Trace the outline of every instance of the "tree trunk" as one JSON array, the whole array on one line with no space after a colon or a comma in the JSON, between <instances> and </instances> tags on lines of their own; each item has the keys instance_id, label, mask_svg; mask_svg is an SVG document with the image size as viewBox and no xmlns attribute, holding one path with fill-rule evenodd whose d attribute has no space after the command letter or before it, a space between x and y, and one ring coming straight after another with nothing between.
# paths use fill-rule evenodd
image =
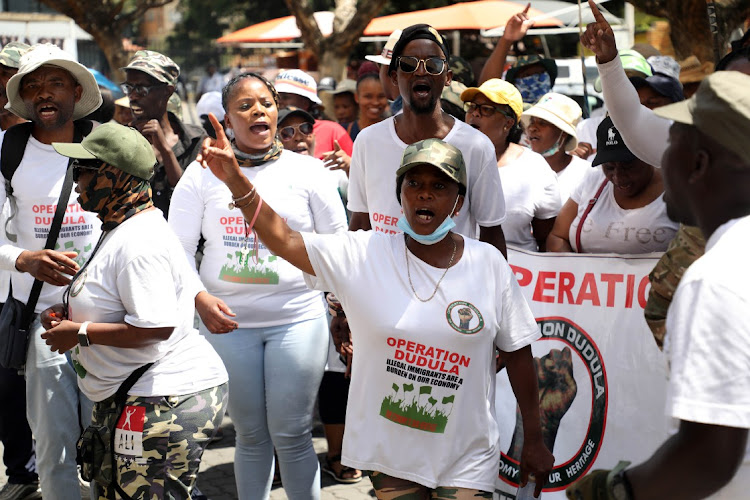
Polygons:
<instances>
[{"instance_id":1,"label":"tree trunk","mask_svg":"<svg viewBox=\"0 0 750 500\"><path fill-rule=\"evenodd\" d=\"M347 60L371 20L382 8L387 0L337 0L333 25L333 33L327 38L323 37L317 24L314 20L312 6L309 0L284 0L290 11L295 17L306 47L315 54L319 62L320 77L331 76L339 80L344 77Z\"/></svg>"},{"instance_id":2,"label":"tree trunk","mask_svg":"<svg viewBox=\"0 0 750 500\"><path fill-rule=\"evenodd\" d=\"M670 22L670 38L678 59L683 59L691 55L695 55L702 61L714 61L714 42L709 25L706 0L628 0L635 6L647 14L665 18ZM721 55L725 54L728 49L728 40L733 30L741 26L750 13L750 0L717 0L718 38Z\"/></svg>"}]
</instances>

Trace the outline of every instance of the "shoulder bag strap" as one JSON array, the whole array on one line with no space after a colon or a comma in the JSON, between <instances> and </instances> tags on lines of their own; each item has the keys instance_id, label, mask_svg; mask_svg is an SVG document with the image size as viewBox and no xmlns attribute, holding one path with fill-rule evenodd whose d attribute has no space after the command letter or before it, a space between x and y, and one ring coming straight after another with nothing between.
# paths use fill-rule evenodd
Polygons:
<instances>
[{"instance_id":1,"label":"shoulder bag strap","mask_svg":"<svg viewBox=\"0 0 750 500\"><path fill-rule=\"evenodd\" d=\"M13 195L12 178L20 163L23 157L28 140L31 135L33 124L32 122L25 122L16 125L8 129L4 135L1 149L0 166L4 180L6 195L11 209L10 214L5 223L5 228L6 238L13 243L17 243L17 235L9 230L12 219L17 215L17 205L15 197Z\"/></svg>"},{"instance_id":2,"label":"shoulder bag strap","mask_svg":"<svg viewBox=\"0 0 750 500\"><path fill-rule=\"evenodd\" d=\"M46 240L45 249L49 250L53 249L57 241L72 189L73 179L73 170L71 166L74 159L70 159L68 163L62 189L57 204L51 227ZM28 329L32 320L35 307L42 289L44 282L40 280L35 279L25 308L23 312L21 326L24 329ZM82 133L80 128L76 126L74 134L74 143L80 143L82 140Z\"/></svg>"},{"instance_id":3,"label":"shoulder bag strap","mask_svg":"<svg viewBox=\"0 0 750 500\"><path fill-rule=\"evenodd\" d=\"M115 395L115 403L120 413L124 410L124 404L127 398L128 392L139 379L154 363L149 363L140 367L130 374L126 380L119 387ZM132 500L132 497L127 494L118 483L117 478L117 468L115 464L113 472L113 477L110 486L111 488L110 492L116 492L122 500ZM115 430L114 428L109 430L111 435L110 451L113 455L114 461L115 437ZM115 422L115 427L120 417L119 414Z\"/></svg>"},{"instance_id":4,"label":"shoulder bag strap","mask_svg":"<svg viewBox=\"0 0 750 500\"><path fill-rule=\"evenodd\" d=\"M577 253L582 253L581 236L583 226L586 219L590 212L593 208L601 194L608 182L608 179L605 179L600 186L597 191L594 197L590 199L586 208L580 219L578 227L577 227L575 239L576 243L576 249Z\"/></svg>"}]
</instances>

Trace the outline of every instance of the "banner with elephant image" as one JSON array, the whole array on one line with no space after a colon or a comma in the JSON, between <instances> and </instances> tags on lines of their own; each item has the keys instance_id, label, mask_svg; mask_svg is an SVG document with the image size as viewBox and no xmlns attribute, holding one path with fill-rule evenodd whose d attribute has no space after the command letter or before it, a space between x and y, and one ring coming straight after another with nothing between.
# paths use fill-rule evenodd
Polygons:
<instances>
[{"instance_id":1,"label":"banner with elephant image","mask_svg":"<svg viewBox=\"0 0 750 500\"><path fill-rule=\"evenodd\" d=\"M509 249L508 259L544 336L531 346L538 375L541 419L545 442L555 457L555 465L543 494L546 499L565 498L564 489L593 469L612 469L620 459L638 463L649 457L668 435L669 422L664 415L667 375L665 357L657 346L643 316L649 288L648 276L660 255L619 256L591 254L541 254ZM497 375L496 410L500 431L502 453L495 498L514 499L520 474L519 462L522 445L522 430L515 399L505 370Z\"/></svg>"}]
</instances>

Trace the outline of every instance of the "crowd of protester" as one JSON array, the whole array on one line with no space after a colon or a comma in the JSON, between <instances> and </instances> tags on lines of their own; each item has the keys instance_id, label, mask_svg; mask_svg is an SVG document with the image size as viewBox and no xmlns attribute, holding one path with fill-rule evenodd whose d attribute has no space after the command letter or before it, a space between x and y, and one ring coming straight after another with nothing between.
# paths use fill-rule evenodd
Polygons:
<instances>
[{"instance_id":1,"label":"crowd of protester","mask_svg":"<svg viewBox=\"0 0 750 500\"><path fill-rule=\"evenodd\" d=\"M523 424L520 484L535 480L538 495L555 461L541 434L536 366L529 347L541 334L509 266L507 247L533 252L658 254L644 319L671 363L667 414L680 421L679 429L645 463L590 473L569 487L568 496L581 499L742 498L750 484L745 453L750 419L748 325L750 268L740 256L750 230L750 100L750 46L747 35L714 67L693 57L681 62L642 46L618 51L611 27L590 1L595 18L580 40L596 57L604 108L587 118L576 100L553 90L558 70L554 59L512 50L533 24L524 9L512 17L477 80L468 61L451 54L444 37L421 23L392 33L384 47L340 81L317 79L300 69L237 72L227 82L212 64L196 95L200 125L186 124L176 90L181 68L165 54L138 50L124 69L123 98L114 100L77 61L54 45L7 43L0 51L0 121L5 184L0 241L0 294L10 303L35 303L23 365L0 368L0 432L8 478L0 500L75 499L90 480L92 498L196 498L200 458L230 407L236 434L234 473L239 499L267 499L273 486L281 483L290 499L319 499L321 471L342 483L356 483L368 474L378 498L492 498L500 453L494 410L494 370L507 370ZM393 345L438 349L468 360L461 385L442 404L456 403L440 431L413 428L388 409L408 390L385 375ZM87 434L107 430L104 466L75 458ZM329 448L321 466L311 442L316 400ZM69 207L59 237L50 243L55 205ZM468 330L478 307L483 328L457 338Z\"/></svg>"}]
</instances>

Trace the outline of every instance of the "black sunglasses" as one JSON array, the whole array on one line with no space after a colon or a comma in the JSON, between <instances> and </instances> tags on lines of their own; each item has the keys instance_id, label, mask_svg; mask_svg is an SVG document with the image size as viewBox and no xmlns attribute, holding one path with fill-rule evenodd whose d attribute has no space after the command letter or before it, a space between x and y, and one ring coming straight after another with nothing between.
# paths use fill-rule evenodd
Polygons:
<instances>
[{"instance_id":1,"label":"black sunglasses","mask_svg":"<svg viewBox=\"0 0 750 500\"><path fill-rule=\"evenodd\" d=\"M400 70L406 73L411 73L416 72L420 64L423 64L426 72L431 75L440 75L446 70L447 60L437 57L431 57L424 59L411 56L400 56L398 59L398 66Z\"/></svg>"},{"instance_id":2,"label":"black sunglasses","mask_svg":"<svg viewBox=\"0 0 750 500\"><path fill-rule=\"evenodd\" d=\"M303 122L298 125L294 126L288 126L284 127L279 130L279 135L281 139L286 141L291 140L295 136L296 130L299 130L301 134L306 135L310 135L313 131L313 124L307 122Z\"/></svg>"},{"instance_id":3,"label":"black sunglasses","mask_svg":"<svg viewBox=\"0 0 750 500\"><path fill-rule=\"evenodd\" d=\"M82 170L87 170L98 171L104 163L100 160L96 159L74 159L72 163L72 167L73 171L72 176L74 182L78 182L81 174Z\"/></svg>"},{"instance_id":4,"label":"black sunglasses","mask_svg":"<svg viewBox=\"0 0 750 500\"><path fill-rule=\"evenodd\" d=\"M159 87L166 86L166 83L159 83L148 86L142 85L134 85L127 83L121 83L120 87L123 93L128 96L135 94L139 96L144 97L148 95L150 91L154 89Z\"/></svg>"}]
</instances>

